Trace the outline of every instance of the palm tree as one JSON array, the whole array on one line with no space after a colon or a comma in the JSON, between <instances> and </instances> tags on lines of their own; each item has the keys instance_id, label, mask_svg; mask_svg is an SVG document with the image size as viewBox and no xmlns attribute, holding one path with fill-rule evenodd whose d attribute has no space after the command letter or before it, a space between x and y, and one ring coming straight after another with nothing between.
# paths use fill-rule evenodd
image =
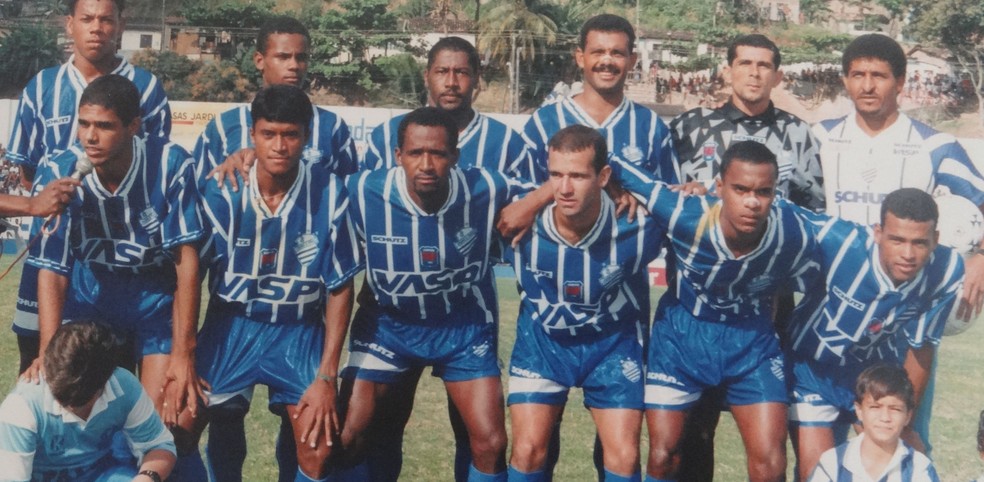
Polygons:
<instances>
[{"instance_id":1,"label":"palm tree","mask_svg":"<svg viewBox=\"0 0 984 482\"><path fill-rule=\"evenodd\" d=\"M539 54L544 54L547 47L557 42L558 26L555 15L559 12L556 6L544 0L499 0L485 15L479 22L479 37L484 49L490 53L492 59L500 62L511 57L513 47L517 48L520 60L530 62Z\"/></svg>"}]
</instances>

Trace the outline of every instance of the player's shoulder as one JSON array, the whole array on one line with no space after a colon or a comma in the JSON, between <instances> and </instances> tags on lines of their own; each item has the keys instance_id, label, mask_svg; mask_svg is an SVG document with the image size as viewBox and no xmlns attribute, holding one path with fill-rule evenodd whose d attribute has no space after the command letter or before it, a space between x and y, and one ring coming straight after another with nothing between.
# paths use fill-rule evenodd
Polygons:
<instances>
[{"instance_id":1,"label":"player's shoulder","mask_svg":"<svg viewBox=\"0 0 984 482\"><path fill-rule=\"evenodd\" d=\"M344 119L338 114L330 110L320 106L314 105L314 111L321 123L330 126L334 126L336 123L341 124L345 124Z\"/></svg>"},{"instance_id":2,"label":"player's shoulder","mask_svg":"<svg viewBox=\"0 0 984 482\"><path fill-rule=\"evenodd\" d=\"M723 117L723 113L718 110L710 109L703 107L696 107L678 115L671 120L670 125L675 127L677 126L684 127L699 124L706 119L721 117Z\"/></svg>"},{"instance_id":3,"label":"player's shoulder","mask_svg":"<svg viewBox=\"0 0 984 482\"><path fill-rule=\"evenodd\" d=\"M846 122L848 117L847 115L844 116L822 120L814 125L814 131L817 132L829 133Z\"/></svg>"},{"instance_id":4,"label":"player's shoulder","mask_svg":"<svg viewBox=\"0 0 984 482\"><path fill-rule=\"evenodd\" d=\"M912 131L916 133L925 141L932 141L935 145L946 144L957 141L953 135L939 131L925 123L917 119L912 118L900 113L900 118L907 120L910 123Z\"/></svg>"},{"instance_id":5,"label":"player's shoulder","mask_svg":"<svg viewBox=\"0 0 984 482\"><path fill-rule=\"evenodd\" d=\"M773 110L776 121L786 127L793 126L802 127L806 129L810 129L810 124L797 116L783 109L773 106Z\"/></svg>"}]
</instances>

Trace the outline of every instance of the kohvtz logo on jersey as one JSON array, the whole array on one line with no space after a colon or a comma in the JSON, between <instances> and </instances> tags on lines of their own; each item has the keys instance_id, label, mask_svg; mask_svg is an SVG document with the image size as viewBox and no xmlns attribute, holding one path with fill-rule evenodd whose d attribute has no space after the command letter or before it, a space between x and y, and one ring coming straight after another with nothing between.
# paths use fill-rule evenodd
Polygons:
<instances>
[{"instance_id":1,"label":"kohvtz logo on jersey","mask_svg":"<svg viewBox=\"0 0 984 482\"><path fill-rule=\"evenodd\" d=\"M621 282L623 278L623 271L619 265L610 264L603 267L600 273L600 277L599 281L606 290L611 288Z\"/></svg>"},{"instance_id":2,"label":"kohvtz logo on jersey","mask_svg":"<svg viewBox=\"0 0 984 482\"><path fill-rule=\"evenodd\" d=\"M295 240L293 247L296 256L299 262L304 265L310 264L315 258L318 252L317 238L311 233L305 233Z\"/></svg>"},{"instance_id":3,"label":"kohvtz logo on jersey","mask_svg":"<svg viewBox=\"0 0 984 482\"><path fill-rule=\"evenodd\" d=\"M467 257L474 246L477 239L477 230L471 227L465 227L456 234L453 243L459 254Z\"/></svg>"},{"instance_id":4,"label":"kohvtz logo on jersey","mask_svg":"<svg viewBox=\"0 0 984 482\"><path fill-rule=\"evenodd\" d=\"M708 162L712 162L716 158L718 145L715 141L708 141L703 144L702 149L702 156L704 161Z\"/></svg>"},{"instance_id":5,"label":"kohvtz logo on jersey","mask_svg":"<svg viewBox=\"0 0 984 482\"><path fill-rule=\"evenodd\" d=\"M568 281L564 283L564 299L568 302L583 302L583 284L578 281Z\"/></svg>"},{"instance_id":6,"label":"kohvtz logo on jersey","mask_svg":"<svg viewBox=\"0 0 984 482\"><path fill-rule=\"evenodd\" d=\"M156 233L160 226L159 218L153 208L148 207L141 212L138 217L138 221L145 231L149 233Z\"/></svg>"},{"instance_id":7,"label":"kohvtz logo on jersey","mask_svg":"<svg viewBox=\"0 0 984 482\"><path fill-rule=\"evenodd\" d=\"M260 269L271 269L275 266L277 262L278 249L262 249L260 256Z\"/></svg>"},{"instance_id":8,"label":"kohvtz logo on jersey","mask_svg":"<svg viewBox=\"0 0 984 482\"><path fill-rule=\"evenodd\" d=\"M438 267L440 255L439 251L436 247L427 246L419 248L421 267L425 269L433 269Z\"/></svg>"}]
</instances>

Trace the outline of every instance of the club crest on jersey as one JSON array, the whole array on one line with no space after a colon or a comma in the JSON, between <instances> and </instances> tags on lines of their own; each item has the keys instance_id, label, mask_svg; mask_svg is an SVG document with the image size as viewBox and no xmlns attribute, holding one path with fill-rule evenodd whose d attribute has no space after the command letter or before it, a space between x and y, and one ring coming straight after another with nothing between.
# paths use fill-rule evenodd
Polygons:
<instances>
[{"instance_id":1,"label":"club crest on jersey","mask_svg":"<svg viewBox=\"0 0 984 482\"><path fill-rule=\"evenodd\" d=\"M312 146L304 149L302 156L305 161L312 162L317 162L321 159L322 155L322 151Z\"/></svg>"},{"instance_id":2,"label":"club crest on jersey","mask_svg":"<svg viewBox=\"0 0 984 482\"><path fill-rule=\"evenodd\" d=\"M141 212L138 217L138 221L145 231L149 233L154 233L160 228L160 222L156 212L152 208L148 207Z\"/></svg>"},{"instance_id":3,"label":"club crest on jersey","mask_svg":"<svg viewBox=\"0 0 984 482\"><path fill-rule=\"evenodd\" d=\"M272 268L276 265L277 261L278 249L262 249L260 256L260 267L266 269Z\"/></svg>"},{"instance_id":4,"label":"club crest on jersey","mask_svg":"<svg viewBox=\"0 0 984 482\"><path fill-rule=\"evenodd\" d=\"M869 333L873 334L877 334L881 332L884 326L884 320L880 319L873 319L869 325L868 329Z\"/></svg>"},{"instance_id":5,"label":"club crest on jersey","mask_svg":"<svg viewBox=\"0 0 984 482\"><path fill-rule=\"evenodd\" d=\"M747 285L749 292L757 292L762 291L768 288L773 282L773 278L768 275L762 275L755 278Z\"/></svg>"},{"instance_id":6,"label":"club crest on jersey","mask_svg":"<svg viewBox=\"0 0 984 482\"><path fill-rule=\"evenodd\" d=\"M305 233L296 239L293 245L294 252L299 262L304 265L310 264L315 258L318 253L318 238L311 233Z\"/></svg>"},{"instance_id":7,"label":"club crest on jersey","mask_svg":"<svg viewBox=\"0 0 984 482\"><path fill-rule=\"evenodd\" d=\"M878 172L877 168L872 167L864 170L860 173L862 178L867 184L871 184L877 178Z\"/></svg>"},{"instance_id":8,"label":"club crest on jersey","mask_svg":"<svg viewBox=\"0 0 984 482\"><path fill-rule=\"evenodd\" d=\"M583 302L583 284L578 281L566 281L563 286L563 290L564 300L568 302Z\"/></svg>"},{"instance_id":9,"label":"club crest on jersey","mask_svg":"<svg viewBox=\"0 0 984 482\"><path fill-rule=\"evenodd\" d=\"M477 239L477 230L471 227L465 227L456 234L453 243L458 252L463 256L467 256L474 246Z\"/></svg>"},{"instance_id":10,"label":"club crest on jersey","mask_svg":"<svg viewBox=\"0 0 984 482\"><path fill-rule=\"evenodd\" d=\"M634 145L629 145L622 148L621 153L623 158L628 161L634 163L641 161L643 157L643 153L641 149Z\"/></svg>"},{"instance_id":11,"label":"club crest on jersey","mask_svg":"<svg viewBox=\"0 0 984 482\"><path fill-rule=\"evenodd\" d=\"M438 267L440 255L438 248L430 246L424 246L419 249L420 261L421 267L425 269L433 269Z\"/></svg>"},{"instance_id":12,"label":"club crest on jersey","mask_svg":"<svg viewBox=\"0 0 984 482\"><path fill-rule=\"evenodd\" d=\"M606 290L611 288L621 282L623 278L623 271L619 265L609 264L602 268L599 281Z\"/></svg>"},{"instance_id":13,"label":"club crest on jersey","mask_svg":"<svg viewBox=\"0 0 984 482\"><path fill-rule=\"evenodd\" d=\"M712 140L705 142L702 146L702 157L705 162L711 162L717 157L717 153L718 143Z\"/></svg>"}]
</instances>

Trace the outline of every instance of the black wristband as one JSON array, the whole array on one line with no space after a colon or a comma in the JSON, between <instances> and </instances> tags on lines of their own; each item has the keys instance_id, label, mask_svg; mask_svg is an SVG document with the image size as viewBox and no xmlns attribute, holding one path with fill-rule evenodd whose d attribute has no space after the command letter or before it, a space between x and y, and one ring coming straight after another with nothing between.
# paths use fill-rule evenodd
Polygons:
<instances>
[{"instance_id":1,"label":"black wristband","mask_svg":"<svg viewBox=\"0 0 984 482\"><path fill-rule=\"evenodd\" d=\"M151 470L143 470L138 473L138 475L144 475L150 478L155 482L163 482L162 478L158 472Z\"/></svg>"}]
</instances>

